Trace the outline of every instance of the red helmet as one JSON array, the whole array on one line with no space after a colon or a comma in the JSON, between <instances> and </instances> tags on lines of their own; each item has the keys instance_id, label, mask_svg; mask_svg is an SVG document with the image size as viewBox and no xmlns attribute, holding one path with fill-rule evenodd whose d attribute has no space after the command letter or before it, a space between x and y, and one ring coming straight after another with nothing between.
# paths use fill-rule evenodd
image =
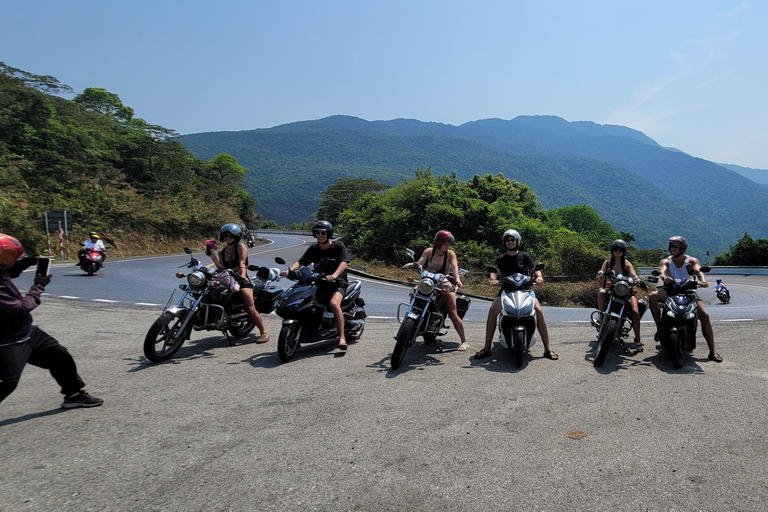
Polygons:
<instances>
[{"instance_id":1,"label":"red helmet","mask_svg":"<svg viewBox=\"0 0 768 512\"><path fill-rule=\"evenodd\" d=\"M669 244L676 244L680 245L681 252L679 253L681 254L685 253L686 250L688 245L686 239L681 236L677 235L669 238L668 241Z\"/></svg>"},{"instance_id":2,"label":"red helmet","mask_svg":"<svg viewBox=\"0 0 768 512\"><path fill-rule=\"evenodd\" d=\"M447 230L441 230L436 233L434 238L434 242L437 247L439 247L445 243L455 244L455 240L454 236Z\"/></svg>"},{"instance_id":3,"label":"red helmet","mask_svg":"<svg viewBox=\"0 0 768 512\"><path fill-rule=\"evenodd\" d=\"M24 253L24 249L21 243L16 238L0 233L0 269L7 269L13 266Z\"/></svg>"}]
</instances>

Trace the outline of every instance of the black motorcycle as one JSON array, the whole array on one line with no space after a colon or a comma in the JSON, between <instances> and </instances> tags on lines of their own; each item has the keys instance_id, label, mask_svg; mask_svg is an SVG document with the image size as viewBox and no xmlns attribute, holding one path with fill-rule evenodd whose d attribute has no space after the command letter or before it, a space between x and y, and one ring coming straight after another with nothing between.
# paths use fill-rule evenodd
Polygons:
<instances>
[{"instance_id":1,"label":"black motorcycle","mask_svg":"<svg viewBox=\"0 0 768 512\"><path fill-rule=\"evenodd\" d=\"M614 340L619 341L624 348L628 348L625 342L632 329L630 317L632 297L636 295L635 285L646 287L643 281L636 283L631 277L616 273L612 270L608 270L604 275L605 279L606 298L604 311L595 310L591 316L591 324L598 330L597 341L595 348L594 366L602 365ZM648 306L646 300L638 300L638 310L641 320Z\"/></svg>"},{"instance_id":2,"label":"black motorcycle","mask_svg":"<svg viewBox=\"0 0 768 512\"><path fill-rule=\"evenodd\" d=\"M312 268L307 266L288 273L288 278L297 282L284 292L277 304L276 312L283 320L278 340L278 355L283 362L288 362L295 356L301 345L339 338L335 317L330 309L316 300L318 289L318 281L322 281L327 274L323 272L326 261L315 264ZM347 341L358 341L364 332L366 313L364 307L365 303L361 296L361 281L350 280L346 293L340 305L345 319L344 332ZM285 260L278 257L274 260L281 265L285 265Z\"/></svg>"},{"instance_id":3,"label":"black motorcycle","mask_svg":"<svg viewBox=\"0 0 768 512\"><path fill-rule=\"evenodd\" d=\"M404 303L398 304L397 317L401 324L395 338L396 342L391 359L391 367L395 369L399 368L409 347L415 343L417 337L421 335L426 343L435 343L438 351L442 352L442 345L437 342L437 337L445 335L443 331L447 317L444 304L447 288L447 283L455 287L456 281L454 276L437 273L432 273L423 269L418 263L414 263L414 252L407 248L406 253L413 264L413 268L419 273L420 278L416 287L412 294L410 304ZM460 294L457 298L457 314L463 318L472 300ZM408 307L405 313L401 320L401 307ZM467 275L467 271L462 269L460 274Z\"/></svg>"},{"instance_id":4,"label":"black motorcycle","mask_svg":"<svg viewBox=\"0 0 768 512\"><path fill-rule=\"evenodd\" d=\"M248 314L242 302L240 293L236 289L235 283L242 285L247 281L232 269L218 270L213 266L207 267L192 256L192 251L185 247L184 252L190 255L190 262L181 266L192 269L187 275L179 271L176 275L179 279L186 277L187 282L178 286L183 293L176 303L172 305L175 292L171 295L163 313L153 324L146 335L144 343L144 354L150 361L157 362L167 360L177 352L185 340L190 339L192 330L213 330L222 331L231 346L236 343L235 339L248 335L254 329L255 324ZM255 306L260 313L265 314L273 311L283 291L280 287L271 282L275 276L271 275L269 268L249 265L247 269L257 273L253 281Z\"/></svg>"},{"instance_id":5,"label":"black motorcycle","mask_svg":"<svg viewBox=\"0 0 768 512\"><path fill-rule=\"evenodd\" d=\"M666 295L661 314L661 346L669 352L674 368L682 368L685 354L694 350L696 346L696 333L698 325L698 298L695 291L700 285L697 276L690 264L686 267L690 279L675 279L663 285ZM658 282L660 271L654 270L648 280L652 282ZM700 272L705 273L711 271L710 267L702 266Z\"/></svg>"}]
</instances>

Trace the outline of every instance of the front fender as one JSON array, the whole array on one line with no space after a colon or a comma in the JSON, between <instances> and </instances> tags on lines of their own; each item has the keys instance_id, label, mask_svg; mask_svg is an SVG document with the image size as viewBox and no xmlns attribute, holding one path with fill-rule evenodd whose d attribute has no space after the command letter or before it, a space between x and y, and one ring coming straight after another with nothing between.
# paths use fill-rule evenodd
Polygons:
<instances>
[{"instance_id":1,"label":"front fender","mask_svg":"<svg viewBox=\"0 0 768 512\"><path fill-rule=\"evenodd\" d=\"M186 315L189 310L189 307L172 306L166 309L165 311L170 314L177 318L182 318Z\"/></svg>"}]
</instances>

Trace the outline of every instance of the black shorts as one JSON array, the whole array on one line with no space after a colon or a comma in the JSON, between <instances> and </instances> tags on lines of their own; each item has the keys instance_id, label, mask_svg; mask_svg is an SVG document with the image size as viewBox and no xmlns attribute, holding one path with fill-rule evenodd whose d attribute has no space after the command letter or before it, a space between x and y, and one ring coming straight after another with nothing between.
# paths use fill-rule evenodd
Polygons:
<instances>
[{"instance_id":1,"label":"black shorts","mask_svg":"<svg viewBox=\"0 0 768 512\"><path fill-rule=\"evenodd\" d=\"M317 302L325 306L328 306L332 297L337 291L341 293L343 297L345 295L348 285L344 283L332 282L324 282L320 281L318 284L318 289L316 297Z\"/></svg>"}]
</instances>

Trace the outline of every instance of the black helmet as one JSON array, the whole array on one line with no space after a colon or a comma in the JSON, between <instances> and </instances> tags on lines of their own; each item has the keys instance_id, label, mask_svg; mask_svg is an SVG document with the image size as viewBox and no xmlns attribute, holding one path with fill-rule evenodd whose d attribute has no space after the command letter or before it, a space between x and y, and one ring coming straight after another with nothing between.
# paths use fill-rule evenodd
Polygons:
<instances>
[{"instance_id":1,"label":"black helmet","mask_svg":"<svg viewBox=\"0 0 768 512\"><path fill-rule=\"evenodd\" d=\"M242 235L242 230L240 226L236 224L232 223L228 223L221 227L219 240L222 242L225 242L225 237L227 234L232 235L235 239L235 243L239 243L241 239Z\"/></svg>"},{"instance_id":2,"label":"black helmet","mask_svg":"<svg viewBox=\"0 0 768 512\"><path fill-rule=\"evenodd\" d=\"M326 231L328 239L331 240L333 236L334 230L333 232L333 227L329 221L322 220L315 223L312 228L314 237L316 231Z\"/></svg>"},{"instance_id":3,"label":"black helmet","mask_svg":"<svg viewBox=\"0 0 768 512\"><path fill-rule=\"evenodd\" d=\"M100 238L96 232L90 232L89 234L89 238L93 239L93 238L97 239L101 239Z\"/></svg>"},{"instance_id":4,"label":"black helmet","mask_svg":"<svg viewBox=\"0 0 768 512\"><path fill-rule=\"evenodd\" d=\"M719 284L723 283L722 282L722 279L716 279L716 283Z\"/></svg>"},{"instance_id":5,"label":"black helmet","mask_svg":"<svg viewBox=\"0 0 768 512\"><path fill-rule=\"evenodd\" d=\"M617 247L621 249L625 254L627 250L627 246L626 242L621 239L616 239L618 240L613 241L610 248L611 252Z\"/></svg>"}]
</instances>

